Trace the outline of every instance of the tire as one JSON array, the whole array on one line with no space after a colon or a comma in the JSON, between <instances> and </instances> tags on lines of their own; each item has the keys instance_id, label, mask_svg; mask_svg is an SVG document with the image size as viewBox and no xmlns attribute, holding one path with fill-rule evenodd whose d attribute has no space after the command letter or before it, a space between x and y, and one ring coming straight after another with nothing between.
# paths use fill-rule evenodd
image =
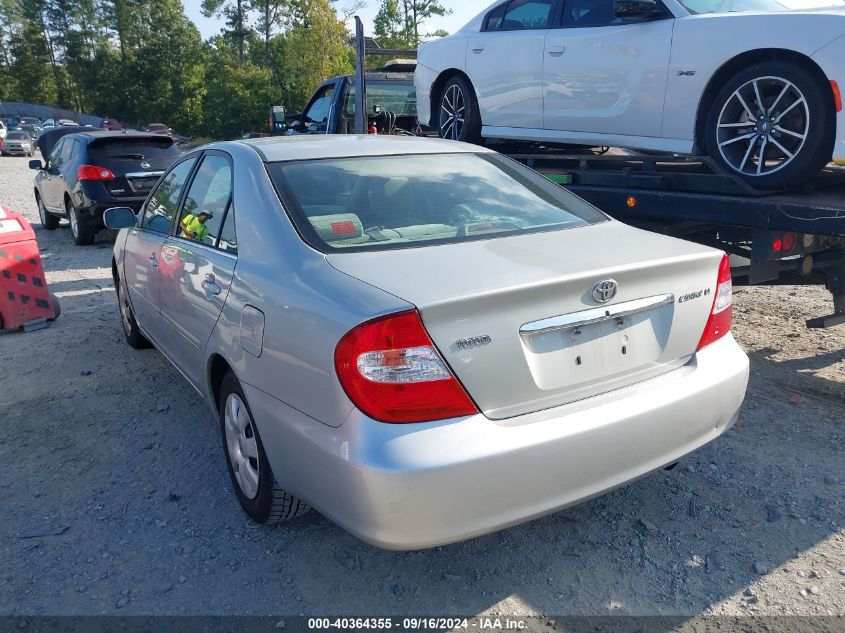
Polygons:
<instances>
[{"instance_id":1,"label":"tire","mask_svg":"<svg viewBox=\"0 0 845 633\"><path fill-rule=\"evenodd\" d=\"M819 173L832 158L835 119L829 87L820 81L801 65L793 62L772 61L754 64L731 77L717 94L710 106L705 125L704 145L708 155L716 160L725 168L758 189L780 189L802 184ZM761 100L763 104L762 111L757 105ZM765 159L760 161L761 150Z\"/></svg>"},{"instance_id":2,"label":"tire","mask_svg":"<svg viewBox=\"0 0 845 633\"><path fill-rule=\"evenodd\" d=\"M464 78L460 76L454 76L448 80L441 91L437 101L437 123L438 133L441 138L471 143L479 143L481 139L481 120L479 106L472 85Z\"/></svg>"},{"instance_id":3,"label":"tire","mask_svg":"<svg viewBox=\"0 0 845 633\"><path fill-rule=\"evenodd\" d=\"M36 200L39 212L40 219L43 229L50 231L55 230L59 225L60 221L58 217L50 213L45 207L40 195L36 194Z\"/></svg>"},{"instance_id":4,"label":"tire","mask_svg":"<svg viewBox=\"0 0 845 633\"><path fill-rule=\"evenodd\" d=\"M70 222L71 233L75 243L80 246L86 246L93 243L96 233L80 216L77 210L71 201L66 201L66 207L67 215Z\"/></svg>"},{"instance_id":5,"label":"tire","mask_svg":"<svg viewBox=\"0 0 845 633\"><path fill-rule=\"evenodd\" d=\"M231 370L226 375L221 384L218 408L223 446L230 478L238 500L245 513L256 522L262 524L273 524L288 521L308 512L310 508L302 501L280 488L273 474L241 385Z\"/></svg>"},{"instance_id":6,"label":"tire","mask_svg":"<svg viewBox=\"0 0 845 633\"><path fill-rule=\"evenodd\" d=\"M122 278L118 278L116 291L117 293L122 325L127 343L132 349L143 349L151 347L150 341L141 333L134 315L129 299L128 290L125 283Z\"/></svg>"}]
</instances>

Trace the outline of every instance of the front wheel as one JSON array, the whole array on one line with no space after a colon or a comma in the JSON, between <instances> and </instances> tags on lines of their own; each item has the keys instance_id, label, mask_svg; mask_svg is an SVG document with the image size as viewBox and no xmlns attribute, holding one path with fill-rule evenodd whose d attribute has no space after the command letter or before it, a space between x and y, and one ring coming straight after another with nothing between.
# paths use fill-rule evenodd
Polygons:
<instances>
[{"instance_id":1,"label":"front wheel","mask_svg":"<svg viewBox=\"0 0 845 633\"><path fill-rule=\"evenodd\" d=\"M705 145L707 154L757 189L779 189L797 185L816 175L831 160L834 138L834 115L829 86L816 78L801 65L791 62L772 61L755 64L738 73L727 81L711 104L705 127Z\"/></svg>"},{"instance_id":2,"label":"front wheel","mask_svg":"<svg viewBox=\"0 0 845 633\"><path fill-rule=\"evenodd\" d=\"M305 503L279 487L273 474L241 385L233 373L229 371L222 381L218 406L222 437L231 481L240 504L245 513L257 523L270 524L288 521L307 512L309 508Z\"/></svg>"},{"instance_id":3,"label":"front wheel","mask_svg":"<svg viewBox=\"0 0 845 633\"><path fill-rule=\"evenodd\" d=\"M469 82L461 76L455 76L448 80L442 90L438 101L439 115L437 119L439 136L445 139L473 143L478 143L481 139L481 121L479 108L474 90Z\"/></svg>"},{"instance_id":4,"label":"front wheel","mask_svg":"<svg viewBox=\"0 0 845 633\"><path fill-rule=\"evenodd\" d=\"M66 209L70 225L72 236L76 244L82 246L89 245L93 243L95 236L95 231L87 224L81 218L78 211L72 202L68 201Z\"/></svg>"},{"instance_id":5,"label":"front wheel","mask_svg":"<svg viewBox=\"0 0 845 633\"><path fill-rule=\"evenodd\" d=\"M42 226L45 230L55 230L59 225L59 218L56 216L48 212L40 196L38 194L36 198L40 219Z\"/></svg>"}]
</instances>

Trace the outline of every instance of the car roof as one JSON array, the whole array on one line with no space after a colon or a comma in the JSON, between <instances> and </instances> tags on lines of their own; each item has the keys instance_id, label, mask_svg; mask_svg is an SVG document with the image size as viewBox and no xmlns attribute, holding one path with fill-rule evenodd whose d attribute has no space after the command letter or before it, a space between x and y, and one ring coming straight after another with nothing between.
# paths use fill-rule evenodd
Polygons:
<instances>
[{"instance_id":1,"label":"car roof","mask_svg":"<svg viewBox=\"0 0 845 633\"><path fill-rule=\"evenodd\" d=\"M239 140L230 142L249 145L267 162L374 156L413 154L488 153L494 153L490 150L476 145L444 140L420 137L377 135L303 135L299 136Z\"/></svg>"}]
</instances>

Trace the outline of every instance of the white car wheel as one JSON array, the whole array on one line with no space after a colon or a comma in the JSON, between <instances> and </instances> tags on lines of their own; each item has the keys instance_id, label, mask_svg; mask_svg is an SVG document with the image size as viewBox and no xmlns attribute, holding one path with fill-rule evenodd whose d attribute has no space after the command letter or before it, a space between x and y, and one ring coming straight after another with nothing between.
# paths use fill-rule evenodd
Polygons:
<instances>
[{"instance_id":1,"label":"white car wheel","mask_svg":"<svg viewBox=\"0 0 845 633\"><path fill-rule=\"evenodd\" d=\"M481 141L481 123L478 104L472 87L467 80L459 76L455 76L448 80L443 87L438 100L438 117L437 121L439 137L446 139L473 143Z\"/></svg>"},{"instance_id":2,"label":"white car wheel","mask_svg":"<svg viewBox=\"0 0 845 633\"><path fill-rule=\"evenodd\" d=\"M707 153L721 163L728 172L736 174L757 189L780 189L804 183L815 176L831 159L834 136L834 116L832 95L829 84L822 81L801 65L791 62L772 61L755 64L728 79L712 101L706 123L705 142Z\"/></svg>"}]
</instances>

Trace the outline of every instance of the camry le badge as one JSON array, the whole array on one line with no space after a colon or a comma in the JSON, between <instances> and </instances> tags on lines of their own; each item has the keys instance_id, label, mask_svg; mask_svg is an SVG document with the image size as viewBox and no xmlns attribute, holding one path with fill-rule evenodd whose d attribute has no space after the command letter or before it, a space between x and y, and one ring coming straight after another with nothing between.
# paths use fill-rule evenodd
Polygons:
<instances>
[{"instance_id":1,"label":"camry le badge","mask_svg":"<svg viewBox=\"0 0 845 633\"><path fill-rule=\"evenodd\" d=\"M593 286L592 293L594 300L600 303L605 303L615 297L618 289L618 285L616 281L612 279L609 279L598 282Z\"/></svg>"}]
</instances>

